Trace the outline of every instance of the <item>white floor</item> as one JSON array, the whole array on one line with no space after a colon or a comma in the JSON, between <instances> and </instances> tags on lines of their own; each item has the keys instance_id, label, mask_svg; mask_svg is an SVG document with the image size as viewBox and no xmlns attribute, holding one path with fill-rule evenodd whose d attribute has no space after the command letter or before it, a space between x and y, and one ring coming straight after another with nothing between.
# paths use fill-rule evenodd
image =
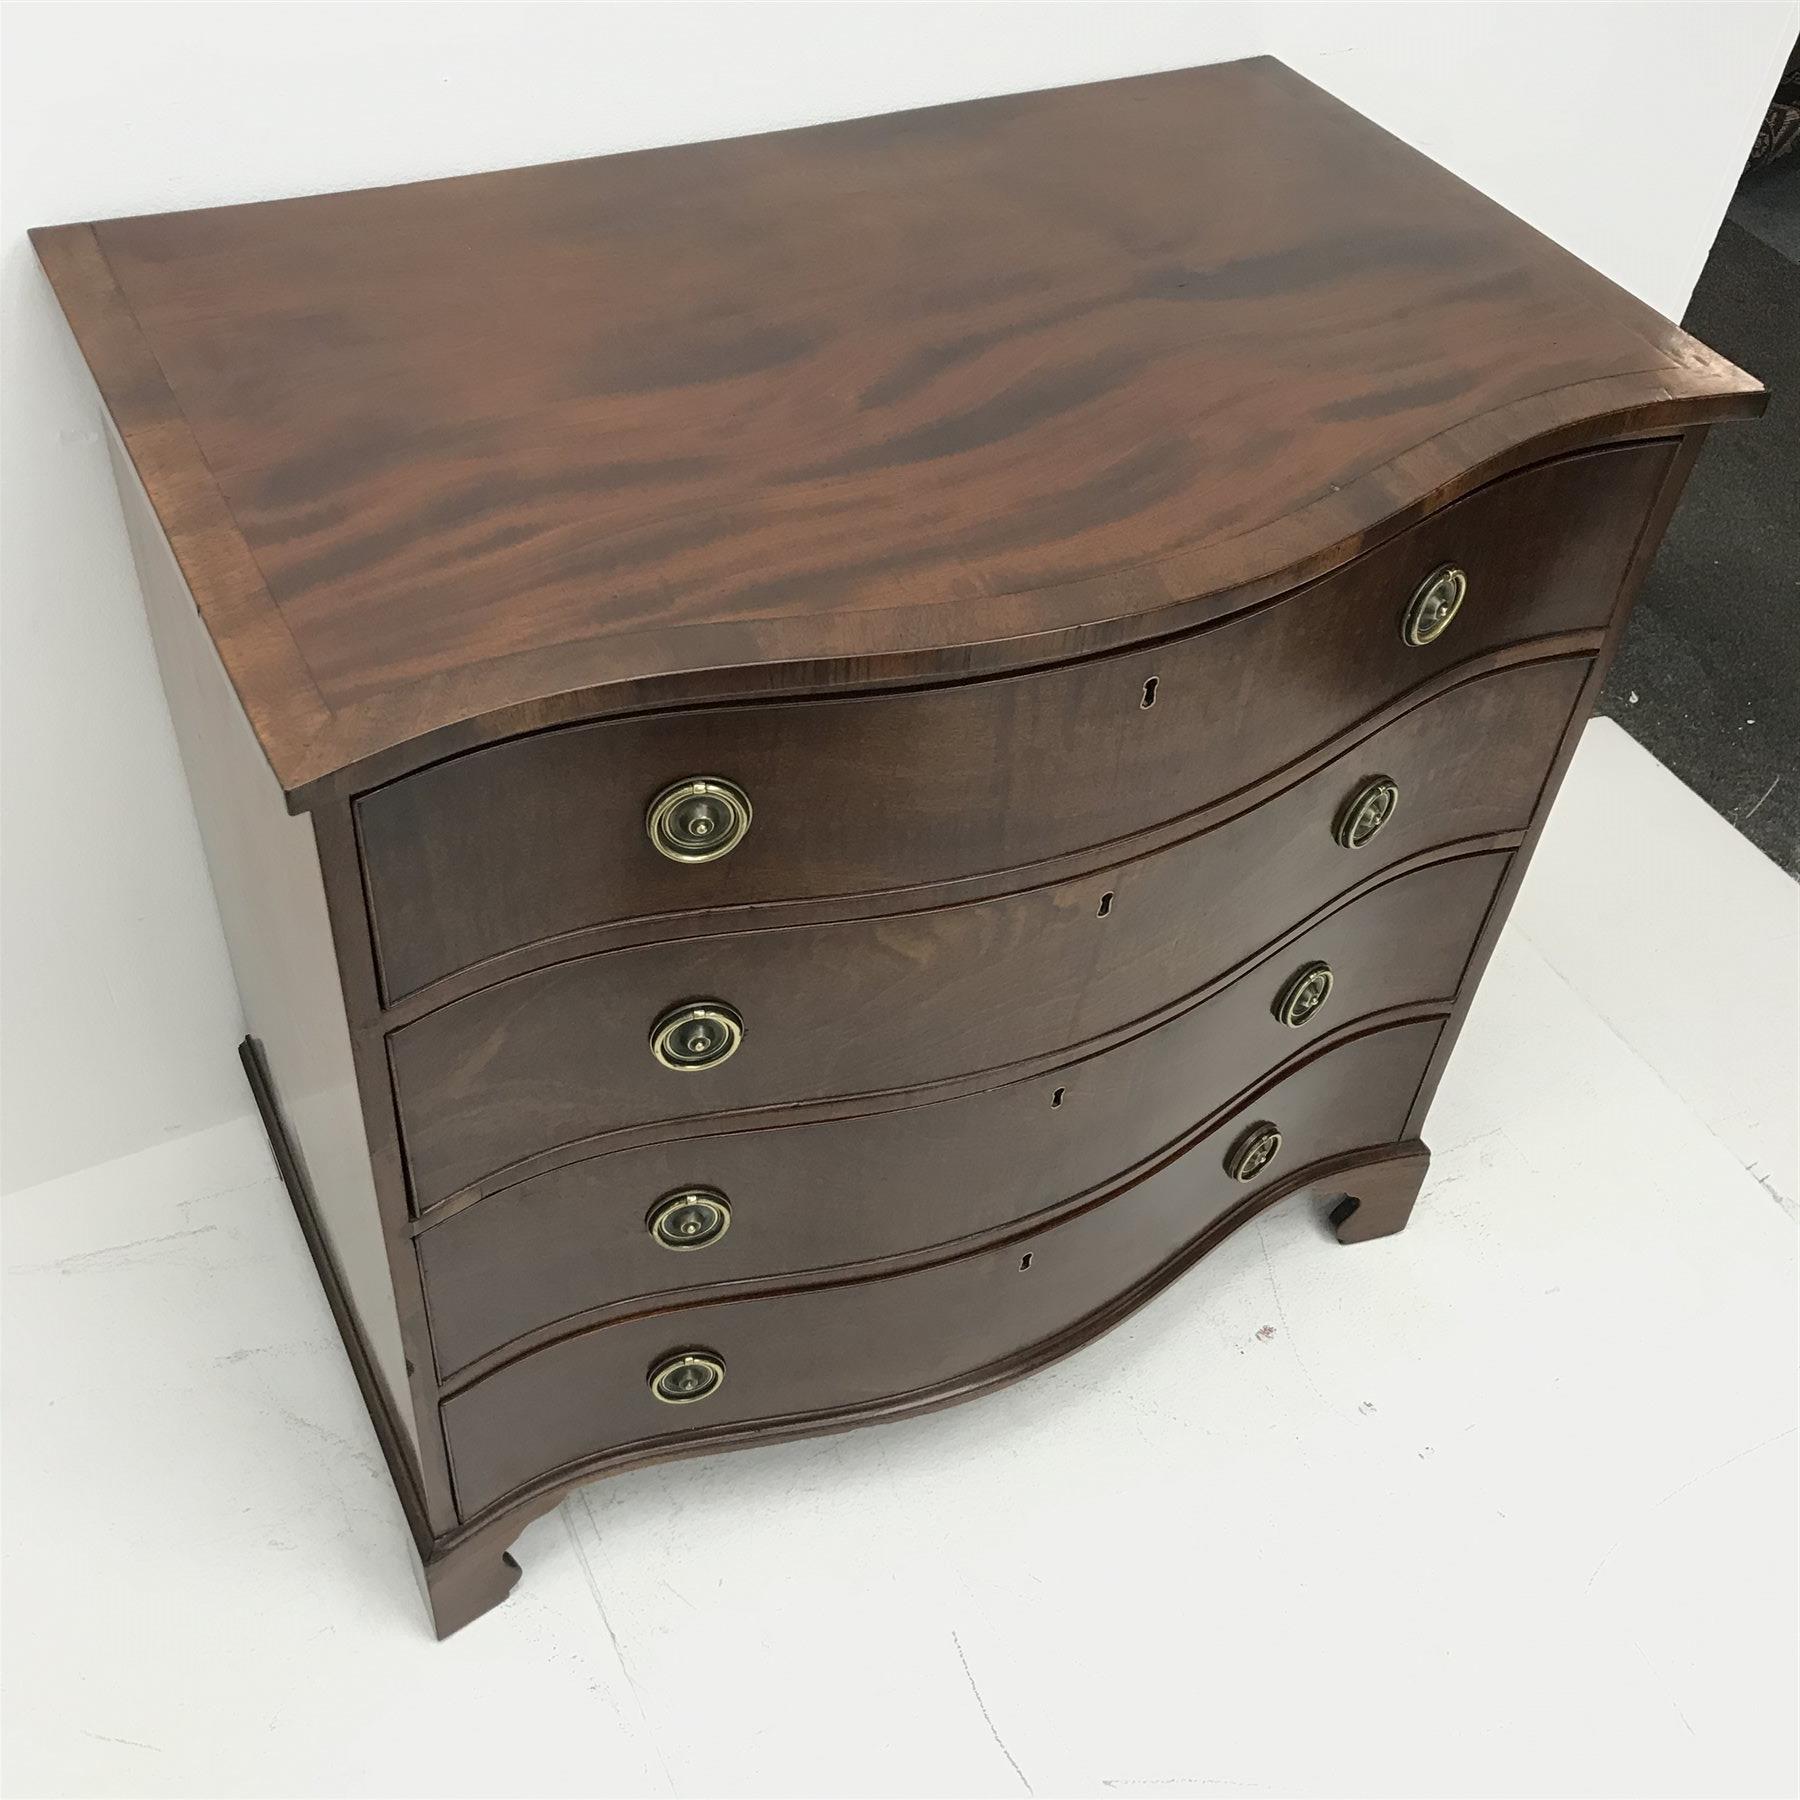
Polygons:
<instances>
[{"instance_id":1,"label":"white floor","mask_svg":"<svg viewBox=\"0 0 1800 1800\"><path fill-rule=\"evenodd\" d=\"M643 1472L585 1490L522 1537L523 1582L505 1607L442 1647L428 1636L378 1452L257 1128L248 1120L11 1197L6 1210L6 1792L32 1795L1114 1795L1787 1796L1796 1788L1796 888L1611 725L1591 730L1432 1118L1433 1177L1405 1235L1344 1249L1301 1202L1276 1209L1105 1341L1006 1393L926 1419Z\"/></svg>"}]
</instances>

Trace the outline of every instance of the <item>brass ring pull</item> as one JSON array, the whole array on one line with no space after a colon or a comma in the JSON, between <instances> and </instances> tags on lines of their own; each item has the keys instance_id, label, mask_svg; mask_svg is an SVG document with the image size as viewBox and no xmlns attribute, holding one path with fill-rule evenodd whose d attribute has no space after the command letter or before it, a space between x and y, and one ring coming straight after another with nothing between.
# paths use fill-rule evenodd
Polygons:
<instances>
[{"instance_id":1,"label":"brass ring pull","mask_svg":"<svg viewBox=\"0 0 1800 1800\"><path fill-rule=\"evenodd\" d=\"M654 1365L648 1373L648 1383L654 1398L668 1404L691 1404L716 1393L722 1385L725 1375L725 1361L714 1352L703 1349L690 1349L669 1354Z\"/></svg>"},{"instance_id":2,"label":"brass ring pull","mask_svg":"<svg viewBox=\"0 0 1800 1800\"><path fill-rule=\"evenodd\" d=\"M1262 1121L1251 1126L1236 1140L1225 1159L1225 1170L1234 1182L1247 1183L1257 1178L1272 1163L1282 1144L1282 1133L1272 1122Z\"/></svg>"},{"instance_id":3,"label":"brass ring pull","mask_svg":"<svg viewBox=\"0 0 1800 1800\"><path fill-rule=\"evenodd\" d=\"M650 1043L654 1056L664 1067L681 1072L697 1072L719 1066L733 1055L743 1040L745 1026L736 1011L721 1001L710 1000L683 1004L662 1015L652 1028Z\"/></svg>"},{"instance_id":4,"label":"brass ring pull","mask_svg":"<svg viewBox=\"0 0 1800 1800\"><path fill-rule=\"evenodd\" d=\"M1272 1008L1275 1017L1285 1026L1297 1028L1307 1023L1317 1012L1328 997L1334 984L1333 972L1327 963L1320 961L1307 964L1293 974L1280 991Z\"/></svg>"},{"instance_id":5,"label":"brass ring pull","mask_svg":"<svg viewBox=\"0 0 1800 1800\"><path fill-rule=\"evenodd\" d=\"M731 1208L725 1194L713 1188L697 1187L674 1192L661 1198L652 1209L647 1222L651 1235L660 1246L673 1251L699 1250L718 1242L730 1228Z\"/></svg>"},{"instance_id":6,"label":"brass ring pull","mask_svg":"<svg viewBox=\"0 0 1800 1800\"><path fill-rule=\"evenodd\" d=\"M1404 643L1412 647L1424 647L1435 641L1447 628L1456 615L1467 593L1468 579L1465 572L1455 565L1445 565L1428 576L1415 592L1402 615L1400 632Z\"/></svg>"},{"instance_id":7,"label":"brass ring pull","mask_svg":"<svg viewBox=\"0 0 1800 1800\"><path fill-rule=\"evenodd\" d=\"M668 859L690 865L718 860L735 848L749 831L753 811L747 794L734 783L712 776L689 778L666 789L652 803L646 816L646 830L655 848Z\"/></svg>"},{"instance_id":8,"label":"brass ring pull","mask_svg":"<svg viewBox=\"0 0 1800 1800\"><path fill-rule=\"evenodd\" d=\"M1335 841L1342 847L1357 849L1370 841L1393 816L1399 796L1397 784L1390 777L1380 776L1367 782L1353 794L1340 813L1334 828Z\"/></svg>"}]
</instances>

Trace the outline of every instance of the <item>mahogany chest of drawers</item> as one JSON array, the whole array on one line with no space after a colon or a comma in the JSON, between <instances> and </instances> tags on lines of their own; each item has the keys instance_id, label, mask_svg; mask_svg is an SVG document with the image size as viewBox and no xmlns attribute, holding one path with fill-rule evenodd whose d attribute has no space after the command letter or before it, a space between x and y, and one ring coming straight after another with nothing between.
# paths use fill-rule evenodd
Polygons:
<instances>
[{"instance_id":1,"label":"mahogany chest of drawers","mask_svg":"<svg viewBox=\"0 0 1800 1800\"><path fill-rule=\"evenodd\" d=\"M1758 385L1445 172L1273 62L1261 60L741 139L379 190L41 230L35 242L105 399L130 532L245 1008L245 1067L406 1508L440 1632L496 1603L517 1576L506 1545L576 1483L651 1460L892 1416L984 1392L1094 1337L1270 1203L1310 1193L1348 1241L1399 1230L1426 1174L1426 1109L1641 576L1709 424L1760 410Z\"/></svg>"}]
</instances>

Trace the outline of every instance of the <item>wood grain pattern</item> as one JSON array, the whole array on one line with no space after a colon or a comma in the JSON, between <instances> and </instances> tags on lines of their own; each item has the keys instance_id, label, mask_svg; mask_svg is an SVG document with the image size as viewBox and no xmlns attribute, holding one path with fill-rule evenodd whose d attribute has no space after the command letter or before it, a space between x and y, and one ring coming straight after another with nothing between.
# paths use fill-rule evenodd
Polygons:
<instances>
[{"instance_id":1,"label":"wood grain pattern","mask_svg":"<svg viewBox=\"0 0 1800 1800\"><path fill-rule=\"evenodd\" d=\"M593 927L647 916L665 936L684 914L719 915L760 902L916 888L1040 862L1152 828L1278 772L1395 699L1468 660L1526 640L1604 629L1629 555L1675 448L1669 442L1603 450L1540 466L1483 489L1331 576L1279 601L1172 641L1039 673L906 693L666 714L537 734L450 760L362 797L356 809L388 1001L504 952ZM747 839L720 862L684 867L657 854L642 827L647 803L674 781L693 774L725 775L750 792L756 820ZM1467 571L1470 596L1445 634L1424 648L1403 643L1397 620L1422 579L1449 562Z\"/></svg>"},{"instance_id":2,"label":"wood grain pattern","mask_svg":"<svg viewBox=\"0 0 1800 1800\"><path fill-rule=\"evenodd\" d=\"M419 1235L437 1366L446 1377L531 1333L533 1342L580 1323L759 1285L795 1285L802 1277L919 1255L1005 1227L1105 1183L1164 1151L1203 1115L1273 1068L1373 1013L1450 1001L1508 859L1504 852L1439 862L1383 883L1239 974L1228 986L1169 1022L1100 1054L949 1100L820 1122L685 1136L575 1162L496 1193ZM730 1231L702 1252L670 1253L645 1228L657 1198L695 1183L722 1191L733 1209ZM1271 1004L1287 977L1318 960L1335 974L1330 1000L1303 1028L1283 1026Z\"/></svg>"},{"instance_id":3,"label":"wood grain pattern","mask_svg":"<svg viewBox=\"0 0 1800 1800\"><path fill-rule=\"evenodd\" d=\"M1046 663L1191 625L1329 568L1494 473L1572 447L1759 411L1758 384L1418 154L1267 58L766 135L385 189L42 230L34 238L281 785L297 805L523 729L675 701L930 680Z\"/></svg>"},{"instance_id":4,"label":"wood grain pattern","mask_svg":"<svg viewBox=\"0 0 1800 1800\"><path fill-rule=\"evenodd\" d=\"M504 982L443 1007L389 1036L390 1056L415 1205L423 1209L539 1154L628 1126L905 1087L1007 1064L1139 1024L1258 949L1280 930L1391 863L1426 848L1524 827L1588 664L1567 657L1474 680L1416 709L1281 795L1172 849L1079 880L968 906L831 925L680 940L578 959ZM745 1019L745 1045L721 1067L690 1075L661 1068L646 1045L652 1022L668 1008L699 997L725 1000ZM1332 822L1350 792L1378 773L1397 780L1404 796L1392 823L1361 851L1340 848Z\"/></svg>"},{"instance_id":5,"label":"wood grain pattern","mask_svg":"<svg viewBox=\"0 0 1800 1800\"><path fill-rule=\"evenodd\" d=\"M651 1314L579 1333L512 1363L447 1401L443 1408L460 1511L466 1520L538 1477L586 1455L641 1449L760 1420L817 1415L930 1389L1020 1355L1144 1282L1253 1191L1233 1182L1221 1166L1225 1149L1248 1119L1268 1117L1281 1125L1285 1141L1270 1182L1292 1167L1396 1139L1440 1026L1427 1021L1376 1032L1326 1052L1259 1095L1175 1158L1054 1225L934 1266L884 1278ZM659 1355L689 1345L710 1348L725 1359L728 1377L716 1398L687 1408L661 1405L648 1392L645 1373Z\"/></svg>"}]
</instances>

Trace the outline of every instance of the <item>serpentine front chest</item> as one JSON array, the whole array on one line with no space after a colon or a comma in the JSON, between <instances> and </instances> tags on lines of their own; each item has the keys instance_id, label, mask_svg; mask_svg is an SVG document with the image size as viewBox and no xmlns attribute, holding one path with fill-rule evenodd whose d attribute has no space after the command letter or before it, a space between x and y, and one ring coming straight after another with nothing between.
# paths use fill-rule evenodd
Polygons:
<instances>
[{"instance_id":1,"label":"serpentine front chest","mask_svg":"<svg viewBox=\"0 0 1800 1800\"><path fill-rule=\"evenodd\" d=\"M1259 60L711 143L374 190L46 229L33 235L110 413L121 492L248 1021L244 1062L406 1509L440 1632L496 1603L518 1575L506 1545L577 1482L656 1459L879 1419L982 1393L1096 1336L1269 1204L1309 1192L1350 1241L1399 1230L1422 1183L1431 1097L1644 570L1709 423L1760 411L1757 384L1469 187L1271 60Z\"/></svg>"}]
</instances>

